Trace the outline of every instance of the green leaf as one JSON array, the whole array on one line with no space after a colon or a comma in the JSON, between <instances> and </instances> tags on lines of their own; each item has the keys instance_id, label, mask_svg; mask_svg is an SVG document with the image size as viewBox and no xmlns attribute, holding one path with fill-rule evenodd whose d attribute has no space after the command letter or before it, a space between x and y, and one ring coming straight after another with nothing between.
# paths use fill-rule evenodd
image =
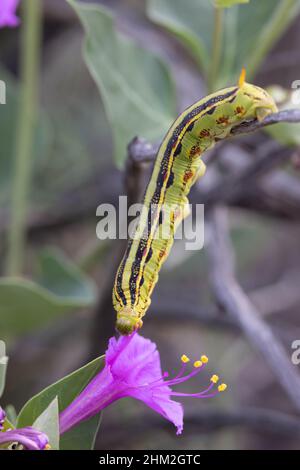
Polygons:
<instances>
[{"instance_id":1,"label":"green leaf","mask_svg":"<svg viewBox=\"0 0 300 470\"><path fill-rule=\"evenodd\" d=\"M93 304L95 300L95 288L93 282L62 254L56 250L47 250L40 255L40 266L37 282L21 278L6 277L0 279L0 329L3 334L19 334L31 331L49 323L59 317L79 308L87 307Z\"/></svg>"},{"instance_id":2,"label":"green leaf","mask_svg":"<svg viewBox=\"0 0 300 470\"><path fill-rule=\"evenodd\" d=\"M0 398L2 395L5 387L6 373L7 365L8 361L8 357L6 355L6 349L4 341L0 340Z\"/></svg>"},{"instance_id":3,"label":"green leaf","mask_svg":"<svg viewBox=\"0 0 300 470\"><path fill-rule=\"evenodd\" d=\"M168 70L162 61L153 54L136 46L133 42L119 34L116 30L111 14L102 7L91 4L85 4L72 0L68 0L69 4L75 9L83 24L86 35L84 54L87 65L100 91L108 117L112 127L116 162L122 165L126 155L126 148L130 140L136 135L141 135L150 140L157 140L165 133L175 116L175 96L173 84Z\"/></svg>"},{"instance_id":4,"label":"green leaf","mask_svg":"<svg viewBox=\"0 0 300 470\"><path fill-rule=\"evenodd\" d=\"M95 287L93 283L80 269L59 250L53 247L41 251L38 259L39 265L38 281L39 285L44 287L57 296L61 298L69 299L73 304L74 302L85 306L91 304L95 298Z\"/></svg>"},{"instance_id":5,"label":"green leaf","mask_svg":"<svg viewBox=\"0 0 300 470\"><path fill-rule=\"evenodd\" d=\"M280 143L285 146L300 146L300 123L281 123L265 127L264 131L270 135ZM274 99L277 105L279 110L292 109L299 109L299 90L288 90L276 85L274 86L268 87L268 91Z\"/></svg>"},{"instance_id":6,"label":"green leaf","mask_svg":"<svg viewBox=\"0 0 300 470\"><path fill-rule=\"evenodd\" d=\"M37 209L42 211L50 209L51 213L56 211L58 206L67 193L81 187L93 178L96 172L101 172L102 168L111 162L112 152L110 134L110 127L100 101L97 86L93 84L83 58L78 52L81 48L82 38L81 28L67 28L49 44L47 61L43 63L43 72L41 78L41 87L43 98L43 104L47 110L53 133L53 140L43 160L43 165L39 165L32 183L31 199Z\"/></svg>"},{"instance_id":7,"label":"green leaf","mask_svg":"<svg viewBox=\"0 0 300 470\"><path fill-rule=\"evenodd\" d=\"M4 81L6 86L6 104L0 104L0 132L1 136L0 157L0 195L2 200L7 200L8 194L10 189L15 156L15 137L17 118L19 110L20 94L19 85L8 72L1 68L0 71L0 79ZM39 118L35 137L34 158L39 161L45 153L45 149L48 147L52 137L48 120L44 112L39 111Z\"/></svg>"},{"instance_id":8,"label":"green leaf","mask_svg":"<svg viewBox=\"0 0 300 470\"><path fill-rule=\"evenodd\" d=\"M10 404L5 407L6 417L9 422L10 422L12 427L15 427L17 420L17 415L15 407L11 404Z\"/></svg>"},{"instance_id":9,"label":"green leaf","mask_svg":"<svg viewBox=\"0 0 300 470\"><path fill-rule=\"evenodd\" d=\"M148 0L147 5L148 16L155 22L163 26L176 35L179 39L190 51L202 69L207 70L209 65L212 46L213 16L213 6L210 1L188 0L183 1L181 0Z\"/></svg>"},{"instance_id":10,"label":"green leaf","mask_svg":"<svg viewBox=\"0 0 300 470\"><path fill-rule=\"evenodd\" d=\"M48 435L50 445L52 450L59 450L59 416L58 399L56 396L48 406L33 423L33 427L40 431Z\"/></svg>"},{"instance_id":11,"label":"green leaf","mask_svg":"<svg viewBox=\"0 0 300 470\"><path fill-rule=\"evenodd\" d=\"M38 394L33 397L25 404L20 413L18 419L18 427L30 426L57 395L60 412L64 409L75 399L91 380L102 368L104 364L104 358L103 356L96 359L55 383L51 385ZM60 449L79 450L77 449L87 450L93 447L95 438L97 433L100 421L100 415L98 415L82 423L61 436L60 443Z\"/></svg>"},{"instance_id":12,"label":"green leaf","mask_svg":"<svg viewBox=\"0 0 300 470\"><path fill-rule=\"evenodd\" d=\"M252 75L256 72L262 60L290 23L300 9L300 0L251 0L251 2L241 5L235 5L231 8L224 10L224 27L222 45L223 50L218 83L219 87L235 83L243 66L248 67ZM190 51L203 71L207 73L209 68L212 52L212 33L214 29L214 5L211 1L185 0L148 0L148 15L155 22L163 26L176 35Z\"/></svg>"},{"instance_id":13,"label":"green leaf","mask_svg":"<svg viewBox=\"0 0 300 470\"><path fill-rule=\"evenodd\" d=\"M282 35L289 25L296 17L300 10L300 0L283 0L270 2L270 0L262 2L252 0L251 4L249 6L249 14L251 11L251 7L260 10L261 8L261 14L257 19L251 18L251 22L246 14L246 8L242 8L241 10L243 14L242 23L246 28L244 32L246 32L250 24L254 21L259 21L259 17L263 17L262 7L264 6L267 15L264 23L260 23L261 30L251 28L251 33L258 34L252 45L247 52L247 60L246 65L248 69L248 77L252 78L259 68L267 54Z\"/></svg>"},{"instance_id":14,"label":"green leaf","mask_svg":"<svg viewBox=\"0 0 300 470\"><path fill-rule=\"evenodd\" d=\"M224 8L231 7L237 4L242 4L249 3L250 0L214 0L215 2L215 6L219 8Z\"/></svg>"}]
</instances>

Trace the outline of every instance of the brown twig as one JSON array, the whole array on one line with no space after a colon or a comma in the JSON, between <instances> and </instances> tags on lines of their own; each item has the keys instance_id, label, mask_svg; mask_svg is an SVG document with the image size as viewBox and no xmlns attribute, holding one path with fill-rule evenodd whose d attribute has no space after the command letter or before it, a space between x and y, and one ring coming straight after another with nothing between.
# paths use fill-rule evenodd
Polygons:
<instances>
[{"instance_id":1,"label":"brown twig","mask_svg":"<svg viewBox=\"0 0 300 470\"><path fill-rule=\"evenodd\" d=\"M231 132L232 136L255 132L271 125L284 122L289 123L300 123L300 110L296 109L291 109L278 112L266 117L262 122L255 119L247 121L233 128ZM136 137L129 145L132 159L138 163L148 163L155 160L158 148L158 144L153 145L145 140Z\"/></svg>"},{"instance_id":2,"label":"brown twig","mask_svg":"<svg viewBox=\"0 0 300 470\"><path fill-rule=\"evenodd\" d=\"M197 185L197 195L204 204L222 204L225 200L228 204L258 211L272 216L297 220L300 215L300 189L299 180L296 175L289 174L285 171L273 168L288 159L293 158L293 154L287 153L284 148L282 154L278 151L280 147L273 141L268 140L266 144L262 146L254 154L232 144L228 144L222 148L222 152L218 161L218 169L221 167L221 173L214 167L215 177L211 184L206 186L201 183Z\"/></svg>"},{"instance_id":3,"label":"brown twig","mask_svg":"<svg viewBox=\"0 0 300 470\"><path fill-rule=\"evenodd\" d=\"M209 213L210 235L207 250L209 258L209 265L212 288L217 301L222 308L242 330L254 348L261 353L277 378L282 387L293 403L296 409L300 412L300 378L298 373L282 346L274 335L271 328L267 325L255 307L250 301L240 286L235 278L234 269L234 260L227 224L227 215L225 209L216 208Z\"/></svg>"},{"instance_id":4,"label":"brown twig","mask_svg":"<svg viewBox=\"0 0 300 470\"><path fill-rule=\"evenodd\" d=\"M265 127L275 124L284 122L289 123L300 123L300 110L296 109L287 110L281 111L277 113L274 113L266 117L263 121L259 121L255 119L244 123L240 125L233 128L231 132L232 135L236 135L255 132L255 131L263 129Z\"/></svg>"},{"instance_id":5,"label":"brown twig","mask_svg":"<svg viewBox=\"0 0 300 470\"><path fill-rule=\"evenodd\" d=\"M219 184L206 191L201 202L209 206L214 204L218 201L222 201L222 203L231 203L245 197L253 192L253 185L257 185L261 177L270 171L276 166L290 158L291 154L290 149L279 147L277 146L260 158L256 158L252 163L246 165L244 169L240 171L235 175L233 174L223 177Z\"/></svg>"}]
</instances>

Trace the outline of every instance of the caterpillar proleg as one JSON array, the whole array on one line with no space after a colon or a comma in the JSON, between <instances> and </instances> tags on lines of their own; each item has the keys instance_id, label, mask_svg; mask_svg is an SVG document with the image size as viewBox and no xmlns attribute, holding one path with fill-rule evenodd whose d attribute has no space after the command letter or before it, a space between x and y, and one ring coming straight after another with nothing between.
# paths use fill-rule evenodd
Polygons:
<instances>
[{"instance_id":1,"label":"caterpillar proleg","mask_svg":"<svg viewBox=\"0 0 300 470\"><path fill-rule=\"evenodd\" d=\"M191 186L205 173L205 165L201 159L204 152L213 147L216 142L229 136L232 128L252 119L262 120L268 115L277 111L275 103L270 95L263 89L245 82L245 74L243 70L238 85L223 89L200 100L185 110L173 123L162 142L158 152L154 168L146 190L143 204L144 208L136 230L146 235L129 239L126 251L117 272L113 292L113 302L117 315L116 328L122 334L129 334L142 325L142 319L151 302L151 294L158 279L158 273L172 246L176 227L186 215L184 211ZM169 237L161 237L161 229L169 229ZM164 217L163 211L168 212L168 217Z\"/></svg>"}]
</instances>

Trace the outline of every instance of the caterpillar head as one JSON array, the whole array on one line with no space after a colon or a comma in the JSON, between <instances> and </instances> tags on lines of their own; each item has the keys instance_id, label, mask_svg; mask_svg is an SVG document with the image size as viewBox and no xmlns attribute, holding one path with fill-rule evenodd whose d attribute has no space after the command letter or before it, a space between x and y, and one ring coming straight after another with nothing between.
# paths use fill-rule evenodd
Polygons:
<instances>
[{"instance_id":1,"label":"caterpillar head","mask_svg":"<svg viewBox=\"0 0 300 470\"><path fill-rule=\"evenodd\" d=\"M246 119L251 119L255 118L261 121L269 115L278 111L277 107L274 100L269 93L268 93L263 89L257 86L250 84L245 81L246 75L245 69L243 69L239 79L238 88L239 86L238 94L241 104L245 103L245 108L247 111L244 117Z\"/></svg>"},{"instance_id":2,"label":"caterpillar head","mask_svg":"<svg viewBox=\"0 0 300 470\"><path fill-rule=\"evenodd\" d=\"M128 335L132 333L136 330L142 327L143 323L139 316L131 307L127 306L125 307L124 307L119 311L117 315L116 328L122 335Z\"/></svg>"}]
</instances>

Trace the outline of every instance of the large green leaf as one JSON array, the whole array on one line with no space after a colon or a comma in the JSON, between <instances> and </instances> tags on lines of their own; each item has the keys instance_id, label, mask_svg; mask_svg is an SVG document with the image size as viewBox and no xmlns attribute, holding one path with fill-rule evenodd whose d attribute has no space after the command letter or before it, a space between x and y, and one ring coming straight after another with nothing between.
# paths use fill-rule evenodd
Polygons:
<instances>
[{"instance_id":1,"label":"large green leaf","mask_svg":"<svg viewBox=\"0 0 300 470\"><path fill-rule=\"evenodd\" d=\"M75 309L91 306L95 299L95 288L93 282L84 274L70 261L64 256L56 250L48 250L40 255L40 267L37 282L22 278L5 277L0 279L0 329L3 334L18 334L30 331L52 321L56 318Z\"/></svg>"},{"instance_id":2,"label":"large green leaf","mask_svg":"<svg viewBox=\"0 0 300 470\"><path fill-rule=\"evenodd\" d=\"M148 0L147 7L150 18L155 22L165 27L176 35L190 51L203 69L207 71L210 60L210 55L212 47L213 15L213 6L210 1L188 0L183 1L179 0Z\"/></svg>"},{"instance_id":3,"label":"large green leaf","mask_svg":"<svg viewBox=\"0 0 300 470\"><path fill-rule=\"evenodd\" d=\"M6 349L4 341L0 340L0 399L2 395L5 387L6 371L7 368L8 358L6 355Z\"/></svg>"},{"instance_id":4,"label":"large green leaf","mask_svg":"<svg viewBox=\"0 0 300 470\"><path fill-rule=\"evenodd\" d=\"M122 163L126 155L126 146L135 135L141 135L150 140L157 140L164 134L175 116L175 99L174 88L168 70L161 60L151 53L140 48L117 32L111 14L100 6L89 4L84 4L74 0L68 0L82 21L86 34L84 53L87 65L99 88L112 129L113 134L116 160L118 164Z\"/></svg>"},{"instance_id":5,"label":"large green leaf","mask_svg":"<svg viewBox=\"0 0 300 470\"><path fill-rule=\"evenodd\" d=\"M47 407L33 423L33 427L40 431L44 432L48 436L51 449L55 450L59 450L59 413L58 400L56 396L50 403Z\"/></svg>"},{"instance_id":6,"label":"large green leaf","mask_svg":"<svg viewBox=\"0 0 300 470\"><path fill-rule=\"evenodd\" d=\"M228 9L224 10L224 20L222 64L220 69L219 86L235 82L242 67L249 65L253 76L262 59L263 55L257 55L258 50L266 54L271 48L300 9L300 0L251 0L248 4L235 5ZM208 71L212 54L212 34L214 27L214 7L213 2L206 0L201 1L196 0L148 0L148 13L151 19L174 33L189 49L204 72Z\"/></svg>"},{"instance_id":7,"label":"large green leaf","mask_svg":"<svg viewBox=\"0 0 300 470\"><path fill-rule=\"evenodd\" d=\"M0 154L0 203L3 199L7 200L9 189L10 191L15 155L16 129L18 118L20 95L19 85L8 72L1 68L0 73L1 80L5 81L6 89L6 104L0 105L0 133L1 137ZM34 148L33 153L33 158L39 160L43 157L52 137L51 130L45 112L39 111L39 117L36 131Z\"/></svg>"},{"instance_id":8,"label":"large green leaf","mask_svg":"<svg viewBox=\"0 0 300 470\"><path fill-rule=\"evenodd\" d=\"M37 418L49 405L56 396L58 397L59 411L64 409L75 399L91 380L102 368L104 364L104 358L103 356L96 359L43 390L43 391L31 398L24 406L20 412L18 419L18 427L32 425ZM95 438L100 424L100 415L98 415L82 423L61 436L60 443L60 449L67 449L74 450L78 449L87 450L93 447Z\"/></svg>"},{"instance_id":9,"label":"large green leaf","mask_svg":"<svg viewBox=\"0 0 300 470\"><path fill-rule=\"evenodd\" d=\"M88 71L83 58L79 53L82 41L82 31L78 28L71 28L64 31L47 45L47 59L42 70L41 85L43 100L50 122L53 127L53 141L43 161L43 165L39 165L33 179L32 201L37 209L45 212L45 207L50 207L51 213L55 211L57 206L66 196L68 192L85 185L87 181L93 181L97 172L101 172L103 166L110 165L112 154L112 148L110 136L110 127L99 99L99 91Z\"/></svg>"}]
</instances>

